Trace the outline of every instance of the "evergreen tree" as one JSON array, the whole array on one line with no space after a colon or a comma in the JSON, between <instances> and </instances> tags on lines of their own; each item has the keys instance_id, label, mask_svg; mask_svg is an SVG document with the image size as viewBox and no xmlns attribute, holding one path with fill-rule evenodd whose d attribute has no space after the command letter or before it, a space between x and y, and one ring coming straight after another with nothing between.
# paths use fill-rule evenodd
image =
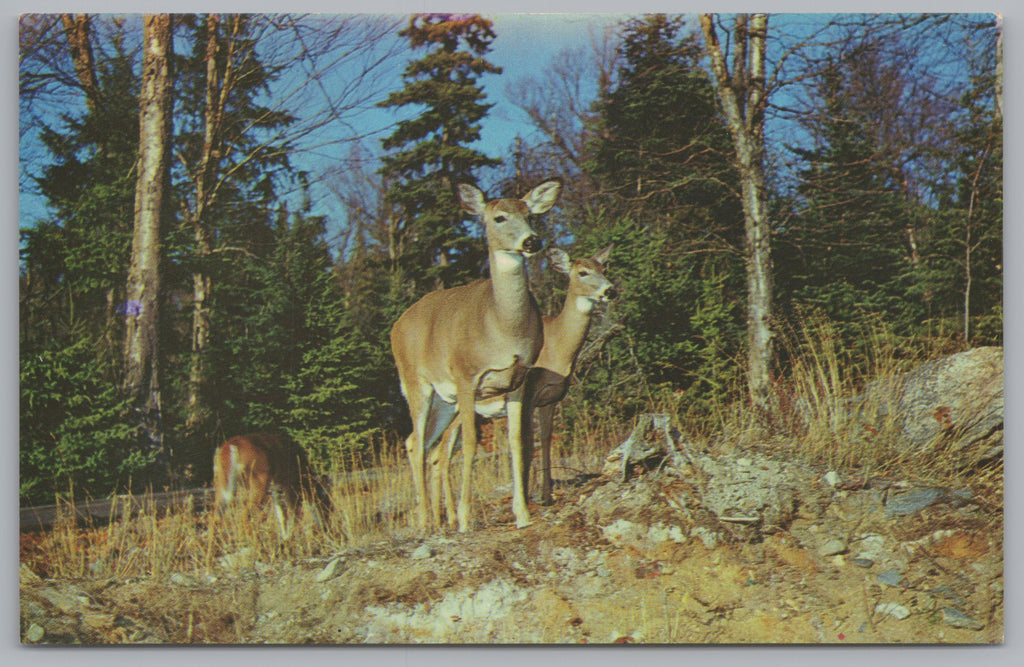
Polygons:
<instances>
[{"instance_id":1,"label":"evergreen tree","mask_svg":"<svg viewBox=\"0 0 1024 667\"><path fill-rule=\"evenodd\" d=\"M600 214L574 233L581 249L575 255L614 241L608 274L626 296L613 306L626 327L623 335L610 342L615 374L635 373L636 398L645 399L644 382L687 390L692 404L724 396L733 386L723 369L732 366L742 338L742 313L733 305L742 293L742 262L730 248L742 243L742 212L734 191L739 188L726 155L731 141L717 112L711 79L700 66L701 51L682 18L656 14L626 21L622 28L618 77L596 103L597 118L591 133L588 168L598 181ZM593 374L596 389L611 378ZM723 373L712 381L710 367ZM703 346L693 343L708 335Z\"/></svg>"},{"instance_id":2,"label":"evergreen tree","mask_svg":"<svg viewBox=\"0 0 1024 667\"><path fill-rule=\"evenodd\" d=\"M20 447L22 501L28 503L54 502L54 494L106 495L133 478L139 483L151 460L135 448L137 432L124 422L128 406L119 391L123 326L117 310L123 300L130 248L138 140L138 77L120 24L115 24L107 56L96 60L97 89L83 112L65 110L53 126L44 127L40 136L52 159L42 167L36 181L53 217L21 230L20 367L21 424Z\"/></svg>"},{"instance_id":3,"label":"evergreen tree","mask_svg":"<svg viewBox=\"0 0 1024 667\"><path fill-rule=\"evenodd\" d=\"M787 247L779 266L779 283L785 285L788 299L818 307L836 321L856 323L865 312L884 313L900 330L907 331L924 317L921 301L909 301L906 296L916 276L907 230L915 227L914 218L920 207L904 190L905 178L894 157L881 150L875 142L877 122L865 111L872 102L861 97L851 78L857 75L843 61L826 68L817 87L821 110L809 126L818 147L811 149L792 148L804 163L797 192L802 210L781 233L780 244Z\"/></svg>"},{"instance_id":4,"label":"evergreen tree","mask_svg":"<svg viewBox=\"0 0 1024 667\"><path fill-rule=\"evenodd\" d=\"M389 95L379 106L390 108L413 107L418 115L397 123L394 132L382 141L386 154L381 171L387 184L387 197L397 216L391 251L394 262L392 277L414 282L417 291L462 282L478 274L486 255L474 231L463 223L463 214L451 190L458 181L471 181L475 169L500 164L500 160L490 158L468 146L480 138L480 123L492 105L487 103L478 79L484 74L501 72L484 58L495 36L490 21L477 15L439 14L416 14L399 34L409 39L412 48L428 50L423 57L410 63L402 76L406 87Z\"/></svg>"},{"instance_id":5,"label":"evergreen tree","mask_svg":"<svg viewBox=\"0 0 1024 667\"><path fill-rule=\"evenodd\" d=\"M919 287L931 307L931 315L951 323L943 329L956 329L965 344L1002 344L1003 257L1002 248L1003 176L1003 120L999 100L999 73L995 65L996 55L994 26L990 25L980 41L989 40L990 48L982 48L982 57L972 64L976 71L967 90L960 99L965 121L958 124L956 135L957 150L952 159L957 176L951 188L943 192L932 235L923 242L924 270L926 276Z\"/></svg>"},{"instance_id":6,"label":"evergreen tree","mask_svg":"<svg viewBox=\"0 0 1024 667\"><path fill-rule=\"evenodd\" d=\"M36 181L53 217L23 231L23 262L28 280L21 298L28 318L21 344L33 344L35 318L63 321L37 342L43 345L68 343L59 336L67 333L68 319L73 317L94 340L104 342L101 348L107 356L120 356L120 325L115 310L122 300L130 245L135 182L133 172L138 150L138 78L132 68L132 55L125 50L120 33L113 34L113 55L99 62L97 75L101 94L97 104L79 116L68 111L60 115L60 127L44 127L40 137L53 159L43 167Z\"/></svg>"},{"instance_id":7,"label":"evergreen tree","mask_svg":"<svg viewBox=\"0 0 1024 667\"><path fill-rule=\"evenodd\" d=\"M176 173L183 210L182 226L191 232L190 253L183 266L191 273L192 309L189 368L185 404L185 437L202 448L216 422L209 392L210 378L209 356L216 288L231 274L239 252L252 252L253 244L266 237L267 209L274 207L279 182L288 175L288 144L272 138L295 120L290 114L269 108L262 103L279 71L264 66L257 52L257 17L238 14L223 18L211 14L191 17L187 27L194 47L180 65L178 150L183 157Z\"/></svg>"},{"instance_id":8,"label":"evergreen tree","mask_svg":"<svg viewBox=\"0 0 1024 667\"><path fill-rule=\"evenodd\" d=\"M736 179L726 174L731 167L723 157L729 146L728 134L716 111L713 87L706 72L699 66L702 53L694 34L685 32L684 18L653 14L626 21L622 29L621 58L617 85L606 92L596 105L598 120L594 132L590 169L602 184L602 190L650 224L682 226L704 233L719 232L723 221L735 219L738 204L727 188Z\"/></svg>"}]
</instances>

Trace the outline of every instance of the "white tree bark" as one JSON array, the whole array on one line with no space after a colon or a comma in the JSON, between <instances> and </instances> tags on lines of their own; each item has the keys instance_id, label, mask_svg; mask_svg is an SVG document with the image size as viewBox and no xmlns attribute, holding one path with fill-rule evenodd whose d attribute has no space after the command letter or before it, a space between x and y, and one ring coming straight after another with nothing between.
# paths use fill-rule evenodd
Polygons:
<instances>
[{"instance_id":1,"label":"white tree bark","mask_svg":"<svg viewBox=\"0 0 1024 667\"><path fill-rule=\"evenodd\" d=\"M159 304L161 283L162 227L161 222L164 205L164 189L168 175L168 147L170 124L170 92L171 20L169 15L146 15L144 19L144 44L142 88L140 92L140 138L131 263L126 286L125 321L126 326L124 391L138 412L142 426L153 446L159 448L162 444L160 413L159 362Z\"/></svg>"},{"instance_id":2,"label":"white tree bark","mask_svg":"<svg viewBox=\"0 0 1024 667\"><path fill-rule=\"evenodd\" d=\"M770 373L773 356L773 340L772 321L773 293L770 222L767 215L764 164L765 57L768 17L764 14L738 14L735 19L732 38L733 58L731 74L716 32L713 15L703 13L700 20L720 102L733 140L736 166L739 174L745 223L748 302L747 325L748 357L748 388L752 405L762 419L772 415L771 377Z\"/></svg>"}]
</instances>

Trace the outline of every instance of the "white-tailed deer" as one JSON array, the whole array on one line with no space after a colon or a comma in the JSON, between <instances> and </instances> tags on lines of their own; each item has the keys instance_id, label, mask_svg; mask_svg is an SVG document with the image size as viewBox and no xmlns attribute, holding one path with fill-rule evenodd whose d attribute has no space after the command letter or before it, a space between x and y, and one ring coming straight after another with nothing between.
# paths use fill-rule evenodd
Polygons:
<instances>
[{"instance_id":1,"label":"white-tailed deer","mask_svg":"<svg viewBox=\"0 0 1024 667\"><path fill-rule=\"evenodd\" d=\"M541 501L548 504L552 498L550 447L555 406L565 397L576 360L586 338L595 305L615 298L618 292L604 275L605 265L613 246L609 245L591 258L571 261L566 253L559 249L549 249L548 256L553 267L569 276L569 285L563 308L557 316L543 318L544 342L542 350L524 384L526 394L524 402L528 409L535 409L542 451L542 482ZM431 486L432 506L435 521L440 521L442 495L450 524L452 520L453 499L448 470L449 459L458 446L462 425L456 422L449 429L444 444L431 452L430 464L434 469ZM532 432L524 427L523 440L523 493L528 493L529 470L532 457ZM504 406L500 396L487 402L478 402L475 407L478 414L485 417L502 416ZM528 416L522 421L528 425L532 420Z\"/></svg>"},{"instance_id":2,"label":"white-tailed deer","mask_svg":"<svg viewBox=\"0 0 1024 667\"><path fill-rule=\"evenodd\" d=\"M282 538L290 535L290 522L305 491L314 497L321 510L325 509L329 499L325 490L312 474L306 453L299 445L286 436L269 433L255 433L230 438L218 447L214 455L213 470L216 508L220 511L235 503L241 504L249 511L260 509L271 495Z\"/></svg>"},{"instance_id":3,"label":"white-tailed deer","mask_svg":"<svg viewBox=\"0 0 1024 667\"><path fill-rule=\"evenodd\" d=\"M543 244L530 225L528 216L544 213L554 205L562 191L560 180L548 180L535 187L523 198L486 201L482 192L474 186L459 183L455 192L464 210L481 218L486 233L491 277L453 288L431 292L414 304L397 320L391 332L391 343L403 393L408 403L414 429L406 442L417 497L420 526L425 529L430 525L425 477L425 454L458 415L465 431L462 482L458 511L459 531L470 529L470 496L473 458L476 448L474 403L507 394L510 446L513 471L513 509L518 527L529 525L530 519L521 482L523 466L522 448L523 380L540 353L544 341L541 314L529 287L526 257L539 251Z\"/></svg>"}]
</instances>

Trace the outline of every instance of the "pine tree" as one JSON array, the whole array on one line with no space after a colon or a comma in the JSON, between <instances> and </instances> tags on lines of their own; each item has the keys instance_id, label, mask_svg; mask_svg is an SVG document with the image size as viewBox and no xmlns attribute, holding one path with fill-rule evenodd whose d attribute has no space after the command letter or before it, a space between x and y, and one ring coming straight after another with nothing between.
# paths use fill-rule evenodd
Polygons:
<instances>
[{"instance_id":1,"label":"pine tree","mask_svg":"<svg viewBox=\"0 0 1024 667\"><path fill-rule=\"evenodd\" d=\"M128 407L119 389L123 327L117 310L124 300L135 189L135 165L138 155L138 80L120 23L114 26L106 57L95 60L96 87L84 111L65 110L53 125L43 128L41 136L51 158L42 168L36 181L53 217L21 230L20 369L21 427L20 439L21 497L25 503L53 502L55 494L75 493L98 496L121 489L130 478L140 482L151 462L149 455L137 449L137 431L125 421Z\"/></svg>"},{"instance_id":2,"label":"pine tree","mask_svg":"<svg viewBox=\"0 0 1024 667\"><path fill-rule=\"evenodd\" d=\"M478 79L485 74L501 72L484 58L495 36L490 21L477 15L416 14L399 34L409 39L412 48L428 50L423 57L410 63L403 74L404 87L379 104L386 108L411 107L419 111L415 117L397 122L395 131L381 142L387 151L381 171L388 185L387 198L398 216L391 251L396 263L392 268L393 278L402 269L419 290L454 284L476 276L486 255L463 220L463 215L451 190L458 181L471 181L475 169L500 164L500 160L489 158L468 145L480 139L480 122L493 105L487 103Z\"/></svg>"},{"instance_id":3,"label":"pine tree","mask_svg":"<svg viewBox=\"0 0 1024 667\"><path fill-rule=\"evenodd\" d=\"M222 19L217 13L193 18L189 25L193 48L181 66L178 149L183 157L176 173L184 211L182 225L192 232L191 255L186 264L191 273L192 291L191 344L185 415L186 438L201 441L209 438L215 421L208 391L210 380L209 356L216 287L229 275L238 253L250 250L257 239L265 236L266 209L273 206L278 182L289 166L287 146L267 139L295 119L289 114L268 108L258 101L279 73L262 65L257 49L255 18L250 15L234 14Z\"/></svg>"},{"instance_id":4,"label":"pine tree","mask_svg":"<svg viewBox=\"0 0 1024 667\"><path fill-rule=\"evenodd\" d=\"M114 33L113 56L98 63L97 78L100 92L97 103L80 116L67 112L62 114L59 127L44 127L40 137L52 157L36 181L53 217L22 231L24 264L28 278L23 295L30 323L38 317L55 323L39 343L45 344L74 317L102 347L108 358L120 355L121 324L115 310L122 301L128 264L135 182L133 172L138 150L137 76L132 70L132 56L124 50L120 33ZM33 326L25 326L23 331L31 337Z\"/></svg>"},{"instance_id":5,"label":"pine tree","mask_svg":"<svg viewBox=\"0 0 1024 667\"><path fill-rule=\"evenodd\" d=\"M821 107L818 120L813 118L808 128L816 138L816 149L793 149L805 165L797 191L803 211L794 217L781 236L781 244L800 250L780 264L780 280L791 291L791 298L820 308L836 321L858 322L865 312L883 313L905 331L924 316L921 301L907 301L908 280L913 280L912 251L908 244L907 230L911 227L916 204L905 195L902 173L875 142L874 123L863 110L871 103L860 98L850 79L856 75L849 67L838 62L824 70L817 89Z\"/></svg>"},{"instance_id":6,"label":"pine tree","mask_svg":"<svg viewBox=\"0 0 1024 667\"><path fill-rule=\"evenodd\" d=\"M682 17L654 14L626 21L621 28L620 65L615 82L605 90L595 106L597 117L590 134L588 169L599 181L601 216L575 232L582 253L614 241L608 276L629 296L613 306L625 326L624 335L609 343L616 374L637 373L639 380L631 383L642 397L640 377L655 386L662 384L691 392L692 401L721 396L733 386L724 376L708 382L708 367L719 369L730 365L742 338L742 316L733 305L742 289L742 264L734 252L722 252L742 243L742 213L735 192L739 187L726 155L731 141L716 108L712 80L700 66L701 50Z\"/></svg>"},{"instance_id":7,"label":"pine tree","mask_svg":"<svg viewBox=\"0 0 1024 667\"><path fill-rule=\"evenodd\" d=\"M728 132L717 115L713 88L706 72L699 66L702 53L694 34L685 32L684 18L653 14L626 21L622 29L621 62L617 85L607 91L595 106L599 114L593 137L590 171L601 180L602 190L653 224L684 225L705 233L723 226L718 220L736 218L737 200L729 194L729 164L722 156L729 147Z\"/></svg>"}]
</instances>

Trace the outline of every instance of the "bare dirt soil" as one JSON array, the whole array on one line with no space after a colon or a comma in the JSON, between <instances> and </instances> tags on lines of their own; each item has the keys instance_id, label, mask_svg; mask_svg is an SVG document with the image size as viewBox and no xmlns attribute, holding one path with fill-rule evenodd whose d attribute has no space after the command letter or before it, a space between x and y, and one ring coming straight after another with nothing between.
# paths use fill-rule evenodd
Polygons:
<instances>
[{"instance_id":1,"label":"bare dirt soil","mask_svg":"<svg viewBox=\"0 0 1024 667\"><path fill-rule=\"evenodd\" d=\"M21 635L23 643L486 643L997 643L1003 640L1003 573L1001 508L988 506L968 491L915 487L892 480L836 476L759 456L716 459L704 456L697 467L633 472L626 481L607 476L563 482L551 507L530 506L536 521L525 529L515 529L507 497L481 503L487 526L467 534L440 531L425 538L408 535L303 561L261 564L242 552L223 559L211 574L125 579L102 577L73 581L44 580L23 565L21 575Z\"/></svg>"}]
</instances>

